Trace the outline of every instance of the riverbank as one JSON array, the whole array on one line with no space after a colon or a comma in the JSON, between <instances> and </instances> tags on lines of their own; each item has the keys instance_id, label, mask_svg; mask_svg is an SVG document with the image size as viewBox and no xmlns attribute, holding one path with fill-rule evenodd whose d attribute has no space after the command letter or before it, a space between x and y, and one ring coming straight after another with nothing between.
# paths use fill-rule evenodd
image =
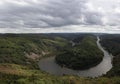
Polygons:
<instances>
[{"instance_id":1,"label":"riverbank","mask_svg":"<svg viewBox=\"0 0 120 84\"><path fill-rule=\"evenodd\" d=\"M61 76L66 74L69 75L75 75L85 77L97 77L101 76L105 74L112 68L112 63L111 65L112 58L107 51L103 49L99 42L100 40L98 37L97 44L101 51L102 50L104 54L104 55L103 59L100 64L99 64L96 66L86 70L74 70L63 67L60 67L57 63L56 65L55 58L56 57L50 57L43 59L40 60L39 65L40 69L43 71L45 71L51 74L57 75L61 75Z\"/></svg>"},{"instance_id":2,"label":"riverbank","mask_svg":"<svg viewBox=\"0 0 120 84\"><path fill-rule=\"evenodd\" d=\"M52 38L44 36L44 34L41 38L41 35L10 35L10 36L5 34L0 36L0 84L41 84L120 84L119 67L119 63L120 63L119 59L119 55L114 59L113 60L114 62L113 67L115 69L109 70L113 72L111 73L108 78L108 75L104 75L104 77L101 75L106 73L110 68L111 67L107 65L111 63L109 56L104 58L104 62L102 61L98 67L91 67L93 68L85 71L76 71L76 74L68 71L68 73L65 68L64 71L66 71L66 74L61 74L62 71L57 70L53 70L57 73L61 72L59 73L62 75L53 74L48 71L46 71L42 69L41 70L34 68L29 67L30 64L31 66L34 65L39 66L31 61L33 60L28 60L28 58L24 57L24 52L21 51L25 51L24 50L29 52L34 51L37 49L40 49L40 51L46 49L47 49L47 52L50 49L57 49L60 47L58 46L63 46L64 42L64 40L62 41L61 39L61 41L55 38ZM119 53L119 48L118 50L119 44L118 46L119 38L116 38L112 39L113 43L111 45L111 40L107 39L109 38L107 37L105 46L110 45L107 47L103 46L107 49L108 47L112 48L110 47L116 46L109 52L114 52L114 50L118 52L116 53ZM71 40L71 37L68 33L67 36L69 36L70 40L69 41ZM41 60L47 59L47 58L41 58ZM47 67L49 66L48 64L46 65L43 67ZM23 63L29 63L29 65L27 65ZM71 35L75 37L77 36ZM53 69L55 69L54 67L53 65ZM81 37L80 34L79 36ZM111 35L110 38L112 37ZM51 55L54 56L56 55ZM115 63L115 67L114 65ZM94 68L94 72L93 70ZM101 42L101 39L100 40ZM106 67L107 66L109 67ZM98 69L95 69L96 68ZM96 72L97 71L99 72ZM98 77L99 76L101 77ZM91 78L92 77L94 78Z\"/></svg>"}]
</instances>

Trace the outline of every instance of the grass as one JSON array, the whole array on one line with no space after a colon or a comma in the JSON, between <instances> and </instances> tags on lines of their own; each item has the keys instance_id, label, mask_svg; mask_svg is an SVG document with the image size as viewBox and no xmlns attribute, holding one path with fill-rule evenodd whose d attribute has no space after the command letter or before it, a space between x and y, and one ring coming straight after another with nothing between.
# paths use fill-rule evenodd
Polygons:
<instances>
[{"instance_id":1,"label":"grass","mask_svg":"<svg viewBox=\"0 0 120 84\"><path fill-rule=\"evenodd\" d=\"M18 35L6 34L4 35L0 35L0 84L120 84L120 78L119 74L118 76L111 77L113 76L108 77L106 76L95 78L81 77L70 75L58 76L52 75L43 71L39 70L36 60L33 60L25 57L25 53L27 53L29 54L30 52L35 53L39 55L43 54L41 53L42 51L46 52L50 52L47 56L51 56L56 55L57 52L55 51L58 51L64 48L69 45L69 40L59 37L52 37L44 35ZM89 41L86 41L92 45L88 47L95 46L94 43L88 42ZM84 53L86 53L85 51ZM56 53L53 53L54 52Z\"/></svg>"},{"instance_id":2,"label":"grass","mask_svg":"<svg viewBox=\"0 0 120 84\"><path fill-rule=\"evenodd\" d=\"M0 68L3 68L4 70L5 71L1 70L0 71L0 84L8 84L10 81L10 84L119 84L120 82L120 77L114 77L110 78L106 77L93 78L89 78L74 76L67 75L65 76L57 76L51 75L47 73L43 72L39 70L32 70L28 68L25 66L18 65L14 64L0 64Z\"/></svg>"}]
</instances>

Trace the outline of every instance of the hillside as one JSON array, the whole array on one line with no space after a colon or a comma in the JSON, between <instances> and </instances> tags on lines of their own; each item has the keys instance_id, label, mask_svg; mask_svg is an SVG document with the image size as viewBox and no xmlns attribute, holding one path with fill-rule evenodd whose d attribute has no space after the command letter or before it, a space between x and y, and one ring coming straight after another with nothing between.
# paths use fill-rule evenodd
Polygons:
<instances>
[{"instance_id":1,"label":"hillside","mask_svg":"<svg viewBox=\"0 0 120 84\"><path fill-rule=\"evenodd\" d=\"M0 63L13 63L22 65L26 65L32 68L38 68L37 63L38 60L44 56L45 58L45 56L49 56L54 55L56 50L59 50L57 49L63 47L68 44L68 41L62 38L58 37L49 37L42 35L15 35L9 34L7 35L1 35L0 38Z\"/></svg>"},{"instance_id":2,"label":"hillside","mask_svg":"<svg viewBox=\"0 0 120 84\"><path fill-rule=\"evenodd\" d=\"M104 35L100 37L102 38L101 43L105 48L107 51L108 49L108 53L109 52L114 56L113 59L113 68L109 71L107 75L110 76L120 76L120 35Z\"/></svg>"},{"instance_id":3,"label":"hillside","mask_svg":"<svg viewBox=\"0 0 120 84\"><path fill-rule=\"evenodd\" d=\"M94 52L98 52L97 55L98 57L98 53L101 53L97 47L96 49L96 37L90 36L89 38L89 36L83 39L83 35L78 34L80 35L75 36L71 34L71 35L73 38L72 39L76 44L73 49L70 42L71 40L69 35L67 35L69 38L60 35L58 36L51 35L47 34L48 35L40 34L2 34L4 35L0 35L0 84L120 84L119 66L120 62L119 61L119 54L115 54L120 52L119 51L118 49L120 36L114 37L113 35L108 37L109 36L101 36L101 42L104 47L115 56L113 60L113 69L110 71L109 71L107 75L100 77L97 78L83 77L74 76L72 75L56 76L40 70L39 71L38 64L37 64L39 60L45 57L58 55L58 54L67 49L71 49L72 47L72 53L77 52L76 50L83 49L82 52L87 49L87 53L90 54L89 52L91 52L94 50L93 54L97 54ZM87 59L86 53L82 54L86 56ZM79 38L80 40L80 41L78 40ZM107 46L108 44L109 46L109 47ZM111 47L113 48L108 48ZM87 43L87 47L86 45Z\"/></svg>"},{"instance_id":4,"label":"hillside","mask_svg":"<svg viewBox=\"0 0 120 84\"><path fill-rule=\"evenodd\" d=\"M82 77L67 75L69 76L59 76L51 75L45 72L43 72L39 70L34 70L29 68L25 66L13 64L0 64L0 84L119 84L120 82L120 77L114 77L110 78L106 77L90 78Z\"/></svg>"},{"instance_id":5,"label":"hillside","mask_svg":"<svg viewBox=\"0 0 120 84\"><path fill-rule=\"evenodd\" d=\"M56 57L56 61L59 65L74 69L78 70L83 69L87 69L94 66L98 64L102 61L103 55L102 51L99 49L96 43L96 39L94 37L90 36L86 36L84 37L83 37L81 41L74 46L70 48L66 48L65 50L61 51L63 53L58 54Z\"/></svg>"}]
</instances>

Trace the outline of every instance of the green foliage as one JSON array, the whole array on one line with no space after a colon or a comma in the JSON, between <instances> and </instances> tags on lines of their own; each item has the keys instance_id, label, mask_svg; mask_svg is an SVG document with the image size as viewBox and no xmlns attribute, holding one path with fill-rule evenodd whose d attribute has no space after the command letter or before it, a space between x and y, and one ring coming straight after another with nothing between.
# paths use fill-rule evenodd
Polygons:
<instances>
[{"instance_id":1,"label":"green foliage","mask_svg":"<svg viewBox=\"0 0 120 84\"><path fill-rule=\"evenodd\" d=\"M29 54L33 53L37 54L40 57L46 55L46 56L53 55L56 53L56 49L57 50L68 44L68 41L62 38L58 37L49 37L45 35L44 36L42 35L26 35L22 34L24 35L18 35L20 34L16 35L7 34L5 35L1 35L0 38L0 63L13 63L22 65L26 65L32 68L38 68L37 61L29 58L25 56L27 55L25 54L31 55Z\"/></svg>"},{"instance_id":2,"label":"green foliage","mask_svg":"<svg viewBox=\"0 0 120 84\"><path fill-rule=\"evenodd\" d=\"M110 76L120 76L120 35L104 35L100 38L102 38L101 44L102 42L102 44L106 49L107 50L111 53L112 53L113 57L114 55L113 62L113 68L109 71L107 75Z\"/></svg>"},{"instance_id":3,"label":"green foliage","mask_svg":"<svg viewBox=\"0 0 120 84\"><path fill-rule=\"evenodd\" d=\"M113 68L108 74L109 78L107 77L90 78L74 76L57 76L51 75L47 73L40 70L35 69L38 68L36 60L30 59L25 56L26 53L30 54L30 52L37 53L35 54L41 55L43 50L45 52L51 52L45 56L55 55L59 52L59 53L66 55L64 56L60 56L60 59L65 59L62 61L66 62L66 59L69 63L70 59L73 63L74 64L80 64L75 61L81 60L80 59L87 63L88 61L89 63L92 62L88 60L98 60L103 56L101 52L97 47L96 43L96 39L93 37L85 37L80 39L80 42L78 37L75 41L77 44L73 47L70 46L68 41L67 38L71 40L71 36L73 40L73 38L80 35L75 35L69 34L65 36L65 34L57 36L43 35L26 34L22 35L17 34L17 35L10 34L6 34L4 35L0 35L0 84L120 84L120 61L119 46L120 40L119 36L115 37L111 36L107 37L101 39L103 39L101 43L103 44L105 48L115 56L113 60ZM60 37L65 37L66 39L65 39ZM76 58L75 56L77 56L77 60ZM58 51L62 51L61 50L63 51L61 52ZM86 65L81 65L84 66Z\"/></svg>"},{"instance_id":4,"label":"green foliage","mask_svg":"<svg viewBox=\"0 0 120 84\"><path fill-rule=\"evenodd\" d=\"M56 62L62 66L65 66L69 68L76 69L86 69L96 65L102 60L103 54L101 50L100 51L96 43L96 39L94 37L90 36L88 36L84 37L81 41L82 42L79 42L76 46L69 48L66 49L61 53L56 56Z\"/></svg>"}]
</instances>

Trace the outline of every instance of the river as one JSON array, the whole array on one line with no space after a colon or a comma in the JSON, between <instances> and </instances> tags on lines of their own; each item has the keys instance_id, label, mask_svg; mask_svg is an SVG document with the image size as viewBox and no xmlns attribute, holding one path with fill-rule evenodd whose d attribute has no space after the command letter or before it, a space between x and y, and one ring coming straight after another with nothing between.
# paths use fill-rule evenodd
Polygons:
<instances>
[{"instance_id":1,"label":"river","mask_svg":"<svg viewBox=\"0 0 120 84\"><path fill-rule=\"evenodd\" d=\"M75 75L83 77L94 77L92 78L97 77L102 76L102 75L107 73L112 67L112 62L111 64L112 60L112 55L111 55L101 46L100 42L100 38L98 36L97 38L97 42L96 42L98 46L98 47L104 54L103 60L96 66L89 69L83 70L74 70L63 67L60 67L57 63L56 65L55 58L56 57L50 57L41 59L39 62L39 66L42 71L45 71L51 74L58 75L66 75L64 74L69 75Z\"/></svg>"}]
</instances>

